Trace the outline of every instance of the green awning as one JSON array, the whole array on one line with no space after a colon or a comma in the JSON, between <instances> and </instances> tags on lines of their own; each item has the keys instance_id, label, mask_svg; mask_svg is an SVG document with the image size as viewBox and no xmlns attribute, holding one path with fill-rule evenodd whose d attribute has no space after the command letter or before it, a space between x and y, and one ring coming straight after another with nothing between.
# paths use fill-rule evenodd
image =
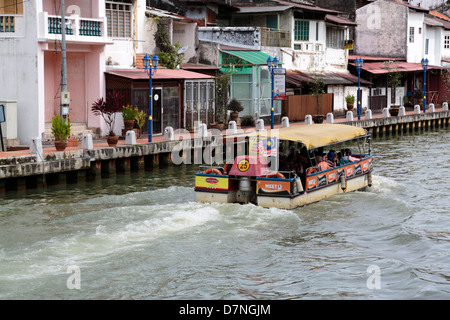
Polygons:
<instances>
[{"instance_id":1,"label":"green awning","mask_svg":"<svg viewBox=\"0 0 450 320\"><path fill-rule=\"evenodd\" d=\"M223 52L246 61L251 64L256 65L267 65L267 60L270 56L260 51L223 51Z\"/></svg>"},{"instance_id":2,"label":"green awning","mask_svg":"<svg viewBox=\"0 0 450 320\"><path fill-rule=\"evenodd\" d=\"M231 59L236 62L237 59L243 60L246 65L267 65L267 60L270 56L264 52L258 51L242 51L226 50L222 50L222 66L230 65L230 61L226 61ZM223 53L230 55L232 57L227 57Z\"/></svg>"}]
</instances>

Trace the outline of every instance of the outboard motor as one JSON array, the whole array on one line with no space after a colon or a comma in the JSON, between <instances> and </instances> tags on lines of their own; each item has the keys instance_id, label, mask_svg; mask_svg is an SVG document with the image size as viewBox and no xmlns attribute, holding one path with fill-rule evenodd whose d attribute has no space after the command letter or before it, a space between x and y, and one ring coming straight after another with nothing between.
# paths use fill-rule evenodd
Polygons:
<instances>
[{"instance_id":1,"label":"outboard motor","mask_svg":"<svg viewBox=\"0 0 450 320\"><path fill-rule=\"evenodd\" d=\"M234 163L229 173L230 179L237 180L237 184L236 201L245 204L256 201L256 177L260 177L263 176L263 173L268 171L269 167L266 160L262 157L246 155L242 156L237 156L234 161Z\"/></svg>"},{"instance_id":2,"label":"outboard motor","mask_svg":"<svg viewBox=\"0 0 450 320\"><path fill-rule=\"evenodd\" d=\"M239 185L237 193L237 202L243 203L246 204L250 202L253 202L256 195L255 192L254 188L252 185L250 177L246 176L242 176L239 180Z\"/></svg>"}]
</instances>

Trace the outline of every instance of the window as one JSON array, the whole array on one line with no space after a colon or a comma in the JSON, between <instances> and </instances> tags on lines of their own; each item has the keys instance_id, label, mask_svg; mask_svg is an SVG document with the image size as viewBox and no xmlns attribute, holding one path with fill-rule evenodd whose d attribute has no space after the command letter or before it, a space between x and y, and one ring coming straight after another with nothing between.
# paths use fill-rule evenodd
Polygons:
<instances>
[{"instance_id":1,"label":"window","mask_svg":"<svg viewBox=\"0 0 450 320\"><path fill-rule=\"evenodd\" d=\"M296 20L295 22L294 39L297 41L309 41L309 21L300 20Z\"/></svg>"},{"instance_id":2,"label":"window","mask_svg":"<svg viewBox=\"0 0 450 320\"><path fill-rule=\"evenodd\" d=\"M132 7L131 0L127 1L131 3L126 3L125 4L126 0L122 0L122 2L106 2L106 15L108 23L108 37L116 37L127 38L131 37L131 21Z\"/></svg>"},{"instance_id":3,"label":"window","mask_svg":"<svg viewBox=\"0 0 450 320\"><path fill-rule=\"evenodd\" d=\"M425 46L425 54L427 55L429 52L429 39L426 39Z\"/></svg>"},{"instance_id":4,"label":"window","mask_svg":"<svg viewBox=\"0 0 450 320\"><path fill-rule=\"evenodd\" d=\"M0 14L6 14L4 15L13 14L23 14L23 4L24 0L0 0Z\"/></svg>"},{"instance_id":5,"label":"window","mask_svg":"<svg viewBox=\"0 0 450 320\"><path fill-rule=\"evenodd\" d=\"M414 43L414 27L410 27L409 34L409 41L410 43Z\"/></svg>"},{"instance_id":6,"label":"window","mask_svg":"<svg viewBox=\"0 0 450 320\"><path fill-rule=\"evenodd\" d=\"M269 15L271 16L266 16L266 27L269 28L274 29L278 29L278 16L274 15Z\"/></svg>"},{"instance_id":7,"label":"window","mask_svg":"<svg viewBox=\"0 0 450 320\"><path fill-rule=\"evenodd\" d=\"M319 41L319 22L316 22L316 41Z\"/></svg>"},{"instance_id":8,"label":"window","mask_svg":"<svg viewBox=\"0 0 450 320\"><path fill-rule=\"evenodd\" d=\"M448 35L447 34L444 38L444 47L445 49L449 49L450 47L450 36Z\"/></svg>"},{"instance_id":9,"label":"window","mask_svg":"<svg viewBox=\"0 0 450 320\"><path fill-rule=\"evenodd\" d=\"M345 44L345 31L346 30L332 27L327 27L326 32L326 44L328 48L343 49Z\"/></svg>"}]
</instances>

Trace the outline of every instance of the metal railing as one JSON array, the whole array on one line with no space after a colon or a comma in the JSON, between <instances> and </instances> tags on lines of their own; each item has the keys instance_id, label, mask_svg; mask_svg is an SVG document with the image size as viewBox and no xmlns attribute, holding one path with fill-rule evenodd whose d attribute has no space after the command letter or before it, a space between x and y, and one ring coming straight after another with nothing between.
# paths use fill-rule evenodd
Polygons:
<instances>
[{"instance_id":1,"label":"metal railing","mask_svg":"<svg viewBox=\"0 0 450 320\"><path fill-rule=\"evenodd\" d=\"M278 29L276 29L260 27L261 37L261 45L264 46L287 47L291 47L291 41L290 34L289 32Z\"/></svg>"},{"instance_id":2,"label":"metal railing","mask_svg":"<svg viewBox=\"0 0 450 320\"><path fill-rule=\"evenodd\" d=\"M4 16L0 16L0 33L14 33L15 31L15 17L13 16L6 16L2 15Z\"/></svg>"},{"instance_id":3,"label":"metal railing","mask_svg":"<svg viewBox=\"0 0 450 320\"><path fill-rule=\"evenodd\" d=\"M85 19L79 19L67 18L65 25L66 35L73 35L76 33L81 36L93 36L102 37L102 22L100 21ZM62 21L61 17L55 16L48 16L48 34L61 34L62 28Z\"/></svg>"}]
</instances>

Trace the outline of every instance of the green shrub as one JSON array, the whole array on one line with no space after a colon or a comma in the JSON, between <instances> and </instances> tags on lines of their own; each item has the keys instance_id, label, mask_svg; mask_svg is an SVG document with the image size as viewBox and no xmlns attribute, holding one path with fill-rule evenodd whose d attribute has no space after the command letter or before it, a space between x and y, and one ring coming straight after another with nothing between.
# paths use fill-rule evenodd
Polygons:
<instances>
[{"instance_id":1,"label":"green shrub","mask_svg":"<svg viewBox=\"0 0 450 320\"><path fill-rule=\"evenodd\" d=\"M233 98L227 108L229 110L235 112L240 112L244 110L243 106L241 104L238 100L234 99Z\"/></svg>"},{"instance_id":2,"label":"green shrub","mask_svg":"<svg viewBox=\"0 0 450 320\"><path fill-rule=\"evenodd\" d=\"M71 125L69 120L68 119L67 124L64 119L59 115L52 117L52 124L51 131L54 136L56 141L67 140L68 136L70 135L71 129Z\"/></svg>"}]
</instances>

